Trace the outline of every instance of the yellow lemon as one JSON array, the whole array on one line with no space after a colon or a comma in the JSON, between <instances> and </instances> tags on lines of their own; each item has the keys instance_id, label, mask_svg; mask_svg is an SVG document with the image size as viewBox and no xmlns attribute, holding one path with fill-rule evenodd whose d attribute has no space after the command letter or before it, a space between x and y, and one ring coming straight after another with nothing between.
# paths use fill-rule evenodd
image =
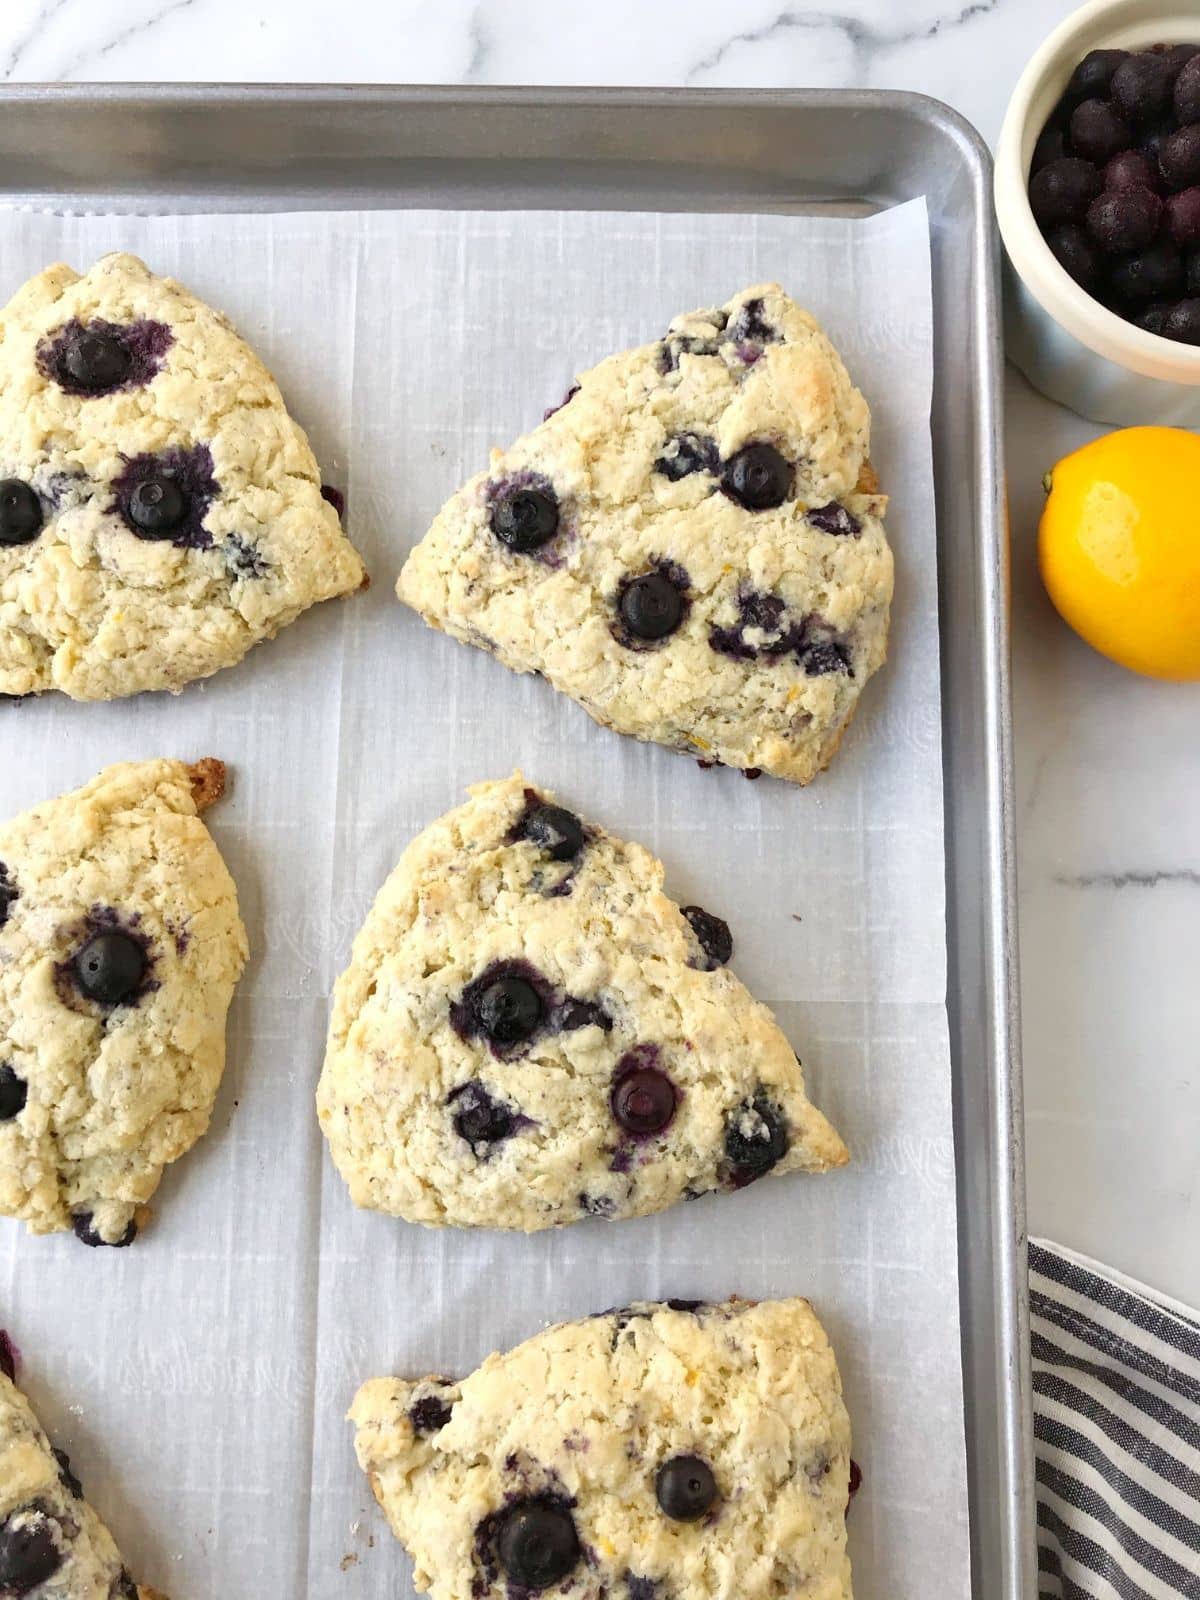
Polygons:
<instances>
[{"instance_id":1,"label":"yellow lemon","mask_svg":"<svg viewBox=\"0 0 1200 1600\"><path fill-rule=\"evenodd\" d=\"M1039 557L1043 581L1055 606L1066 622L1099 652L1130 669L1157 678L1179 681L1200 679L1200 437L1186 430L1141 426L1109 434L1060 461L1046 477L1047 499L1039 529Z\"/></svg>"}]
</instances>

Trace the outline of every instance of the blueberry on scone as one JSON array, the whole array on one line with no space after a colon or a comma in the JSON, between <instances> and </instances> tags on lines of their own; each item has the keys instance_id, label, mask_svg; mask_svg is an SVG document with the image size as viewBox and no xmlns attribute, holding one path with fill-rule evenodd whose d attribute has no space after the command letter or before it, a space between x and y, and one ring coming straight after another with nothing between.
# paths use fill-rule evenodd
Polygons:
<instances>
[{"instance_id":1,"label":"blueberry on scone","mask_svg":"<svg viewBox=\"0 0 1200 1600\"><path fill-rule=\"evenodd\" d=\"M866 683L884 661L894 573L882 522L886 506L869 463L870 415L823 330L776 284L744 290L724 306L679 316L661 341L610 357L583 375L562 404L450 498L403 567L397 593L433 627L487 650L518 672L539 672L603 725L701 758L806 783L830 761Z\"/></svg>"},{"instance_id":2,"label":"blueberry on scone","mask_svg":"<svg viewBox=\"0 0 1200 1600\"><path fill-rule=\"evenodd\" d=\"M778 1600L852 1600L845 1522L851 1473L849 1424L834 1354L808 1302L797 1299L763 1303L645 1303L550 1329L503 1355L493 1355L463 1381L376 1379L361 1387L351 1408L358 1458L393 1530L415 1562L414 1587L438 1600L508 1600L534 1593L584 1600Z\"/></svg>"},{"instance_id":3,"label":"blueberry on scone","mask_svg":"<svg viewBox=\"0 0 1200 1600\"><path fill-rule=\"evenodd\" d=\"M622 842L516 775L472 788L469 802L440 819L412 842L377 897L337 986L317 1104L331 1152L356 1204L425 1224L537 1230L590 1217L624 1218L650 1213L715 1190L737 1190L770 1173L826 1170L849 1159L840 1137L807 1097L800 1062L771 1014L728 969L734 941L725 921L696 905L680 909L663 891L664 868L643 846Z\"/></svg>"},{"instance_id":4,"label":"blueberry on scone","mask_svg":"<svg viewBox=\"0 0 1200 1600\"><path fill-rule=\"evenodd\" d=\"M223 316L126 253L104 256L85 276L58 264L26 283L0 313L0 698L59 690L78 700L98 700L184 685L234 663L313 604L361 588L364 570L322 489L320 473L304 433L289 415L275 380Z\"/></svg>"},{"instance_id":5,"label":"blueberry on scone","mask_svg":"<svg viewBox=\"0 0 1200 1600\"><path fill-rule=\"evenodd\" d=\"M165 1168L205 1133L224 1066L226 1013L247 955L234 884L199 813L224 791L224 765L210 758L192 765L165 759L111 766L83 788L25 811L0 829L0 1215L23 1219L34 1233L72 1230L85 1246L130 1245Z\"/></svg>"},{"instance_id":6,"label":"blueberry on scone","mask_svg":"<svg viewBox=\"0 0 1200 1600\"><path fill-rule=\"evenodd\" d=\"M136 1583L125 1566L111 1534L83 1496L83 1487L65 1452L52 1446L24 1394L16 1386L10 1359L0 1359L0 1597L26 1597L30 1600L165 1600L157 1592Z\"/></svg>"}]
</instances>

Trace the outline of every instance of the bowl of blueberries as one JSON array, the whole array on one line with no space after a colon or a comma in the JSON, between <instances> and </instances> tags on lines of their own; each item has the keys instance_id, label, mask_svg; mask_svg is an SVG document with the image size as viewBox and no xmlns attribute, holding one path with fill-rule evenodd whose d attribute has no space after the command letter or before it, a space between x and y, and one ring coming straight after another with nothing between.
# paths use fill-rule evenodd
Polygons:
<instances>
[{"instance_id":1,"label":"bowl of blueberries","mask_svg":"<svg viewBox=\"0 0 1200 1600\"><path fill-rule=\"evenodd\" d=\"M1110 424L1200 425L1200 7L1175 0L1093 0L1060 26L1037 52L1016 86L996 149L995 208L1008 259L1005 287L1007 352L1038 389L1086 417Z\"/></svg>"}]
</instances>

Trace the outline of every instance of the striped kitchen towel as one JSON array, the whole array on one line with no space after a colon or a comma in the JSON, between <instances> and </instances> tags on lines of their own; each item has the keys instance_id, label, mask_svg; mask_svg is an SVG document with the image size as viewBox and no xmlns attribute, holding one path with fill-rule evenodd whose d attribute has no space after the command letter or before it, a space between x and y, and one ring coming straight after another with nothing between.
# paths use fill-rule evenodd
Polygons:
<instances>
[{"instance_id":1,"label":"striped kitchen towel","mask_svg":"<svg viewBox=\"0 0 1200 1600\"><path fill-rule=\"evenodd\" d=\"M1200 1600L1200 1322L1194 1313L1080 1256L1044 1240L1029 1241L1029 1276L1036 1457L1039 1588L1042 1600Z\"/></svg>"}]
</instances>

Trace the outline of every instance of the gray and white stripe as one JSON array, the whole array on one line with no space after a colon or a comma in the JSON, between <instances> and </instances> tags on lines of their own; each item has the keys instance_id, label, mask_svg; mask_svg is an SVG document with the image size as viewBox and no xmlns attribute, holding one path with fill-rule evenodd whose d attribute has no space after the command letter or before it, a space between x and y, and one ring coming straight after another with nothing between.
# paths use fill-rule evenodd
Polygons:
<instances>
[{"instance_id":1,"label":"gray and white stripe","mask_svg":"<svg viewBox=\"0 0 1200 1600\"><path fill-rule=\"evenodd\" d=\"M1182 1308L1161 1301L1137 1285L1107 1277L1094 1263L1045 1241L1029 1241L1029 1262L1040 1595L1048 1600L1200 1600L1200 1323Z\"/></svg>"}]
</instances>

